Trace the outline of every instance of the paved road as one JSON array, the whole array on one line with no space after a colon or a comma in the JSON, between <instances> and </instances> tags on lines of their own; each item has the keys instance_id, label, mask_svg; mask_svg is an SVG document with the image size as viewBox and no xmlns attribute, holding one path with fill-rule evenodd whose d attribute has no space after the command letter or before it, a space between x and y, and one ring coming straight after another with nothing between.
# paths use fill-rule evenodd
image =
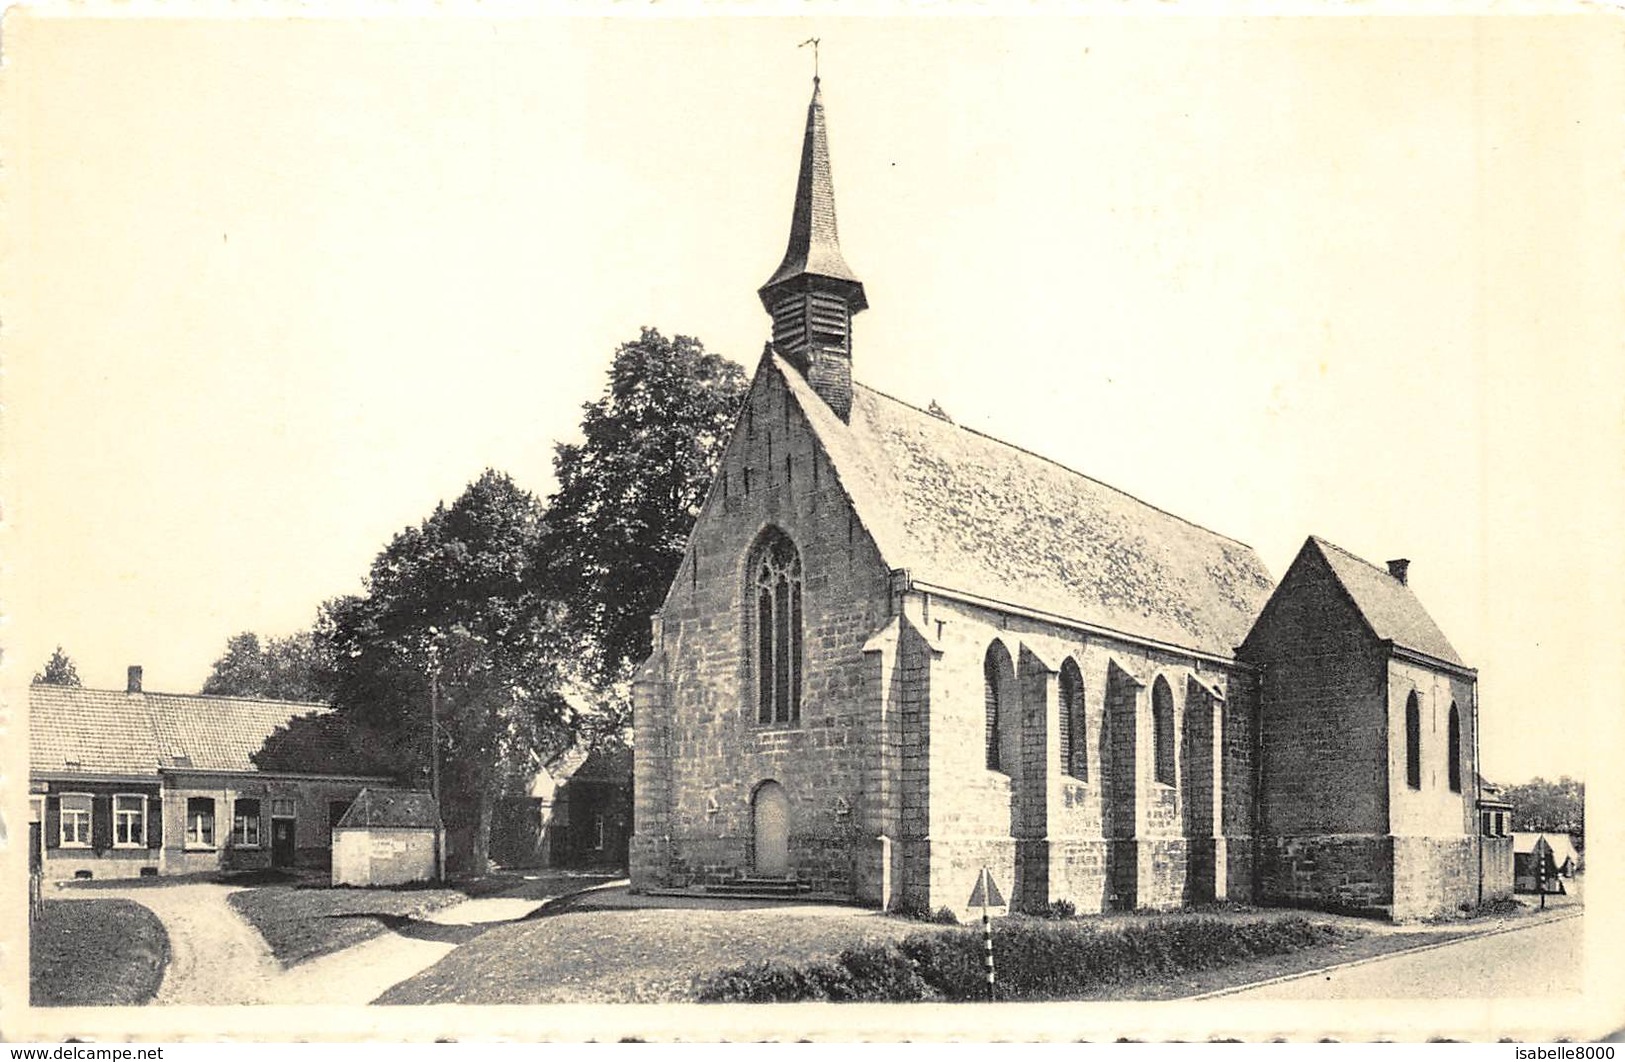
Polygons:
<instances>
[{"instance_id":1,"label":"paved road","mask_svg":"<svg viewBox=\"0 0 1625 1062\"><path fill-rule=\"evenodd\" d=\"M1583 917L1566 917L1416 952L1404 953L1334 970L1313 972L1296 978L1223 995L1225 1000L1314 1000L1325 999L1539 997L1583 992Z\"/></svg>"}]
</instances>

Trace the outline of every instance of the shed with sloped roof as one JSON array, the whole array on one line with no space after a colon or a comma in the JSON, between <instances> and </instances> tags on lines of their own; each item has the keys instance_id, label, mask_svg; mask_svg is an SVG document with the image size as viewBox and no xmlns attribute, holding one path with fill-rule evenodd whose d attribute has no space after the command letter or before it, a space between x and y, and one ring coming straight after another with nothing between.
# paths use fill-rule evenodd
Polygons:
<instances>
[{"instance_id":1,"label":"shed with sloped roof","mask_svg":"<svg viewBox=\"0 0 1625 1062\"><path fill-rule=\"evenodd\" d=\"M333 828L332 884L336 885L381 886L431 880L436 876L442 821L432 796L429 792L374 789L363 789Z\"/></svg>"}]
</instances>

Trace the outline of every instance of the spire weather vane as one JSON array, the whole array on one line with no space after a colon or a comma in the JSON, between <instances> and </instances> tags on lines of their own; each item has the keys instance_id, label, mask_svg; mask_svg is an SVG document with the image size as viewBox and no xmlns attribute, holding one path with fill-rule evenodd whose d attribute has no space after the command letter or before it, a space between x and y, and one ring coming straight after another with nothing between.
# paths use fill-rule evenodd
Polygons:
<instances>
[{"instance_id":1,"label":"spire weather vane","mask_svg":"<svg viewBox=\"0 0 1625 1062\"><path fill-rule=\"evenodd\" d=\"M821 38L814 37L808 39L800 44L798 48L810 45L813 47L814 62L814 79L816 83L819 79L819 55L818 55Z\"/></svg>"}]
</instances>

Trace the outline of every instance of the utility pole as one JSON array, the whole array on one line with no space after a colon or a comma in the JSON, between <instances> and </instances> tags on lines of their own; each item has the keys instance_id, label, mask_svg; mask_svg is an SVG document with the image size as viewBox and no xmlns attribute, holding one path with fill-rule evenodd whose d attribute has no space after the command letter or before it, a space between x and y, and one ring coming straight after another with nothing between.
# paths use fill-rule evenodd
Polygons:
<instances>
[{"instance_id":1,"label":"utility pole","mask_svg":"<svg viewBox=\"0 0 1625 1062\"><path fill-rule=\"evenodd\" d=\"M440 666L437 641L430 641L428 648L428 669L431 734L430 753L430 774L431 794L436 816L435 843L435 868L437 881L445 882L445 843L443 818L441 812L438 723L438 710L439 690L438 681Z\"/></svg>"}]
</instances>

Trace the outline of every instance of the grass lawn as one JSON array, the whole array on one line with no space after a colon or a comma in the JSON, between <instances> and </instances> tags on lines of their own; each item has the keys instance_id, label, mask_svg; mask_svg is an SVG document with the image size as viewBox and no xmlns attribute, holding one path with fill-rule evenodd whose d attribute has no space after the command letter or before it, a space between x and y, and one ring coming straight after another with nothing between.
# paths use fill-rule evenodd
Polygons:
<instances>
[{"instance_id":1,"label":"grass lawn","mask_svg":"<svg viewBox=\"0 0 1625 1062\"><path fill-rule=\"evenodd\" d=\"M46 900L41 918L30 927L30 1003L37 1006L136 1005L147 1003L159 989L169 957L169 939L160 921L142 905L120 899Z\"/></svg>"},{"instance_id":2,"label":"grass lawn","mask_svg":"<svg viewBox=\"0 0 1625 1062\"><path fill-rule=\"evenodd\" d=\"M466 899L463 893L451 888L417 889L298 888L287 885L272 885L232 893L227 901L260 933L279 962L288 967L353 945L383 933L392 920L415 918Z\"/></svg>"},{"instance_id":3,"label":"grass lawn","mask_svg":"<svg viewBox=\"0 0 1625 1062\"><path fill-rule=\"evenodd\" d=\"M831 958L854 945L897 942L911 934L948 932L952 929L850 908L798 908L766 903L756 907L676 900L643 902L613 890L594 900L526 921L494 927L426 970L389 990L376 1002L388 1004L464 1003L477 1004L672 1002L697 1000L698 981L722 970L767 961L798 965ZM1172 999L1360 958L1443 938L1437 933L1369 934L1359 920L1326 918L1336 931L1328 943L1283 955L1247 959L1214 969L1193 970L1174 977L1101 985L1069 999ZM1199 912L1212 921L1262 923L1304 916L1303 912L1239 909ZM1103 927L1128 927L1147 920L1143 916L1119 915L1091 921Z\"/></svg>"},{"instance_id":4,"label":"grass lawn","mask_svg":"<svg viewBox=\"0 0 1625 1062\"><path fill-rule=\"evenodd\" d=\"M461 947L430 968L386 992L377 1002L400 1004L452 1003L509 1004L568 1002L661 1002L693 1000L694 977L729 966L775 958L794 961L830 956L853 944L896 940L925 928L921 923L871 914L854 908L795 909L770 904L759 908L578 908L493 929Z\"/></svg>"}]
</instances>

